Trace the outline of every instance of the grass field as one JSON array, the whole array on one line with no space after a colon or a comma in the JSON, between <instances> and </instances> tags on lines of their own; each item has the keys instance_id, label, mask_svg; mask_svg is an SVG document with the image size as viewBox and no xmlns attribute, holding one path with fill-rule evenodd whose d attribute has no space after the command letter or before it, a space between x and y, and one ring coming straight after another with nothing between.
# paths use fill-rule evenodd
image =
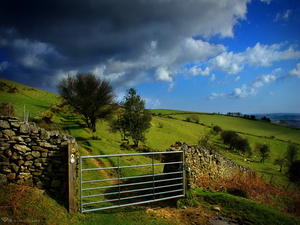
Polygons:
<instances>
[{"instance_id":1,"label":"grass field","mask_svg":"<svg viewBox=\"0 0 300 225\"><path fill-rule=\"evenodd\" d=\"M59 96L53 93L34 88L11 81L1 78L0 77L0 82L3 82L7 84L7 86L3 88L5 90L0 92L0 96L1 102L10 103L15 106L15 110L17 115L22 115L23 111L23 105L25 105L26 111L33 115L37 115L41 110L45 110L49 108L51 104L54 104L55 102L59 102ZM8 93L10 87L14 87L17 89L16 93Z\"/></svg>"},{"instance_id":2,"label":"grass field","mask_svg":"<svg viewBox=\"0 0 300 225\"><path fill-rule=\"evenodd\" d=\"M244 162L245 157L240 156L237 152L231 151L222 142L219 135L211 136L210 142L215 144L218 148L218 152L226 157L231 159L242 165L248 166L252 169L255 169L260 177L263 176L264 181L274 183L283 187L290 184L284 173L277 172L278 166L273 165L274 159L284 153L289 143L300 144L300 129L271 124L258 120L253 121L241 118L203 113L197 113L200 119L199 125L193 122L187 122L186 118L194 113L185 111L160 109L151 111L156 115L161 114L161 116L153 116L152 121L153 125L150 130L146 135L147 140L143 144L156 151L164 151L177 141L181 141L193 144L197 144L200 137L210 131L213 125L218 125L224 130L235 130L241 136L248 139L251 147L254 148L255 143L259 142L266 143L270 146L271 152L270 157L264 164L259 162L259 156L255 160L246 158L252 163ZM121 138L119 134L111 133L108 121L101 121L97 122L97 131L94 133L86 127L81 117L69 112L64 113L57 113L53 119L53 121L63 128L64 132L71 134L75 137L79 147L80 155L92 155L113 154L132 153L137 151L131 149L120 148ZM97 220L105 221L106 224L138 224L139 219L141 223L154 224L173 224L159 217L159 222L145 213L145 207L131 207L127 209L113 210L107 212L95 213L84 215L77 214L70 217L74 224L83 222L84 221L88 224L97 224ZM2 79L0 81L17 88L19 92L13 94L7 92L10 87L4 87L5 91L0 92L0 98L2 102L10 102L16 107L21 107L26 104L26 109L34 111L46 110L53 104L59 101L58 96L54 94L36 89L34 90L30 87ZM60 208L60 213L65 216L54 215L52 212L46 210L45 218L49 221L60 224L59 220L66 221L63 219L67 215L64 209ZM103 177L103 174L95 174L91 173L87 179L93 179L96 177ZM109 165L117 165L115 160L100 162ZM136 174L139 172L147 172L145 168L145 171L127 171L128 175ZM131 159L124 158L121 162L125 165L129 164ZM49 199L47 199L49 205L57 207L56 203ZM142 157L136 161L145 162L150 158ZM96 165L91 162L86 162L85 166L92 167ZM54 221L50 219L49 215L55 217ZM293 183L289 187L294 189ZM131 140L129 144L134 144Z\"/></svg>"}]
</instances>

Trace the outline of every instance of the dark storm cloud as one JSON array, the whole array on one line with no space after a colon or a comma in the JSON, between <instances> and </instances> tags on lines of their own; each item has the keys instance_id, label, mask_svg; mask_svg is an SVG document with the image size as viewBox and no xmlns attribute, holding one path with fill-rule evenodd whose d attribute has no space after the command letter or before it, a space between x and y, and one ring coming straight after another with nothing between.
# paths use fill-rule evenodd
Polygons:
<instances>
[{"instance_id":1,"label":"dark storm cloud","mask_svg":"<svg viewBox=\"0 0 300 225\"><path fill-rule=\"evenodd\" d=\"M147 76L146 71L153 74L156 69L163 67L168 72L168 76L174 76L174 72L190 60L194 61L207 59L225 50L223 46L212 46L208 43L198 42L196 48L200 51L196 53L191 50L192 46L187 46L186 39L194 36L207 37L218 34L222 36L233 36L232 29L239 18L244 18L246 11L246 1L207 1L185 0L109 0L67 1L63 0L57 1L5 1L0 2L0 51L4 52L5 57L11 67L6 70L13 74L19 73L54 76L72 71L98 71L104 68L98 75L104 75L111 78L119 85L139 79L138 75ZM179 56L181 52L185 52L185 57ZM173 80L167 76L167 81ZM165 52L171 52L171 55Z\"/></svg>"}]
</instances>

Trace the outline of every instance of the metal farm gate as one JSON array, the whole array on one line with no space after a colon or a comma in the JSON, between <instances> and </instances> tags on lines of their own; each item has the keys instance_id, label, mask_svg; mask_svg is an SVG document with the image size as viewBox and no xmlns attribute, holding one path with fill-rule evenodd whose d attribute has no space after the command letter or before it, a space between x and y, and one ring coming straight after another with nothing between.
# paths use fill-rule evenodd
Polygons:
<instances>
[{"instance_id":1,"label":"metal farm gate","mask_svg":"<svg viewBox=\"0 0 300 225\"><path fill-rule=\"evenodd\" d=\"M184 151L168 151L166 152L158 152L106 155L84 156L80 156L80 195L81 193L80 207L81 213L106 209L110 209L115 208L153 202L186 196L185 195L185 186ZM162 160L165 156L169 160ZM140 164L142 160L144 164ZM112 167L108 165L116 165Z\"/></svg>"}]
</instances>

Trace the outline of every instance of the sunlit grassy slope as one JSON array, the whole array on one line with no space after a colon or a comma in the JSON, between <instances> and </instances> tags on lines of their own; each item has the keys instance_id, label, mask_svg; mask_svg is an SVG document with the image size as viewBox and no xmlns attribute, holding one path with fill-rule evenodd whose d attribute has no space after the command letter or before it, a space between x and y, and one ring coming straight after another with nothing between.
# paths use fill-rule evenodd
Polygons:
<instances>
[{"instance_id":1,"label":"sunlit grassy slope","mask_svg":"<svg viewBox=\"0 0 300 225\"><path fill-rule=\"evenodd\" d=\"M59 101L58 97L59 97L59 96L53 93L30 87L13 81L10 81L2 78L0 78L0 82L3 82L8 85L8 86L4 87L4 91L2 91L0 92L0 103L4 102L13 104L15 106L15 111L18 113L18 111L21 111L22 112L23 109L23 105L25 105L26 111L28 110L29 111L29 113L33 113L41 110L44 110L50 107L51 104L54 104L54 103ZM10 87L8 87L8 86L16 87L17 91L16 93L8 93Z\"/></svg>"},{"instance_id":2,"label":"sunlit grassy slope","mask_svg":"<svg viewBox=\"0 0 300 225\"><path fill-rule=\"evenodd\" d=\"M157 109L151 111L157 115L160 113L163 116L153 116L152 121L153 125L150 130L146 135L147 140L144 144L157 151L164 151L177 141L181 141L196 145L202 135L210 131L213 125L218 125L225 130L234 130L238 132L240 136L248 139L253 150L256 142L261 142L269 144L271 151L270 157L265 164L259 163L259 157L256 158L256 163L252 159L246 159L252 161L250 164L245 163L243 157L236 153L229 151L228 147L223 144L219 135L215 136L211 135L211 142L215 144L219 149L219 153L240 163L256 170L261 174L265 174L264 178L269 181L273 174L273 181L277 181L282 184L287 184L288 181L284 174L277 171L279 167L273 165L274 159L285 152L289 142L293 143L300 144L300 129L282 126L258 120L251 120L235 117L231 117L223 115L216 115L204 113L198 113L200 120L199 124L184 121L194 112L190 112L175 110ZM114 134L109 132L109 123L105 121L99 121L97 124L97 132L94 133L85 126L84 122L77 117L68 112L65 114L58 114L54 117L54 121L60 124L64 129L66 133L70 133L76 138L78 143L90 151L90 154L108 154L127 153L127 150L121 149L120 144L121 138L119 134ZM4 92L0 92L0 98L2 102L10 102L16 106L21 107L25 104L27 109L36 110L47 109L52 104L58 101L58 95L36 89L34 90L30 87L6 80L0 79L1 81L17 88L19 92L14 94L7 93L7 86ZM81 151L82 156L86 154L86 151Z\"/></svg>"}]
</instances>

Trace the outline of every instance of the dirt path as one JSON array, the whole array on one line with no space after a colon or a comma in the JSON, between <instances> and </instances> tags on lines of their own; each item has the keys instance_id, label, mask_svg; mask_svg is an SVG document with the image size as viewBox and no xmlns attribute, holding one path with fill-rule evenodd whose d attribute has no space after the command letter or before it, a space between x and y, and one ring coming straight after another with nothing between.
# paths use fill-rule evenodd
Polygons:
<instances>
[{"instance_id":1,"label":"dirt path","mask_svg":"<svg viewBox=\"0 0 300 225\"><path fill-rule=\"evenodd\" d=\"M102 162L94 158L90 158L91 161L96 167L97 168L110 167L111 165L107 162ZM99 170L99 172L106 178L104 179L108 179L117 178L110 175L107 171L103 170ZM91 155L83 146L79 145L88 157L89 156ZM112 181L106 181L111 185L117 185L118 183L118 181L116 180Z\"/></svg>"}]
</instances>

